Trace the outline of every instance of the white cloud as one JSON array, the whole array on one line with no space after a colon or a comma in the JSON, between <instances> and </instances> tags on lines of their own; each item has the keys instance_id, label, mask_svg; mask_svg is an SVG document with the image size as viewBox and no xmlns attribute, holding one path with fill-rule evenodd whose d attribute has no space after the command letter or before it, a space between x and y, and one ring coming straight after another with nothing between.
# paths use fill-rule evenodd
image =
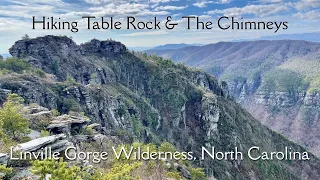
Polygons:
<instances>
[{"instance_id":1,"label":"white cloud","mask_svg":"<svg viewBox=\"0 0 320 180\"><path fill-rule=\"evenodd\" d=\"M277 3L284 2L284 0L260 0L260 2L267 3Z\"/></svg>"},{"instance_id":2,"label":"white cloud","mask_svg":"<svg viewBox=\"0 0 320 180\"><path fill-rule=\"evenodd\" d=\"M174 1L180 1L178 0L150 0L151 3L166 3Z\"/></svg>"},{"instance_id":3,"label":"white cloud","mask_svg":"<svg viewBox=\"0 0 320 180\"><path fill-rule=\"evenodd\" d=\"M96 4L94 5L100 4L106 1L102 0L84 0L85 2L91 4Z\"/></svg>"},{"instance_id":4,"label":"white cloud","mask_svg":"<svg viewBox=\"0 0 320 180\"><path fill-rule=\"evenodd\" d=\"M313 10L314 11L309 11L305 13L300 12L293 15L294 18L304 19L313 20L319 20L320 18L320 12Z\"/></svg>"},{"instance_id":5,"label":"white cloud","mask_svg":"<svg viewBox=\"0 0 320 180\"><path fill-rule=\"evenodd\" d=\"M200 8L203 8L207 6L207 4L212 3L214 2L212 1L200 1L193 4L193 5Z\"/></svg>"},{"instance_id":6,"label":"white cloud","mask_svg":"<svg viewBox=\"0 0 320 180\"><path fill-rule=\"evenodd\" d=\"M40 1L42 0L26 0L22 2L20 1L6 1L11 3L9 4L11 5L1 5L0 8L0 16L10 17L15 18L32 18L32 16L53 16L57 14L57 10L59 9L59 13L69 12L70 10L68 4L65 3L60 0L54 0L50 1L46 0Z\"/></svg>"},{"instance_id":7,"label":"white cloud","mask_svg":"<svg viewBox=\"0 0 320 180\"><path fill-rule=\"evenodd\" d=\"M160 6L154 9L157 11L162 10L172 10L170 11L178 10L182 10L188 7L189 6Z\"/></svg>"},{"instance_id":8,"label":"white cloud","mask_svg":"<svg viewBox=\"0 0 320 180\"><path fill-rule=\"evenodd\" d=\"M93 15L98 16L124 16L133 15L138 16L157 15L166 15L170 13L166 11L162 11L158 10L154 11L149 10L149 5L145 4L138 4L134 3L134 4L129 3L123 4L116 4L112 3L105 6L97 7L95 7L89 8L89 9Z\"/></svg>"},{"instance_id":9,"label":"white cloud","mask_svg":"<svg viewBox=\"0 0 320 180\"><path fill-rule=\"evenodd\" d=\"M118 1L110 0L82 0L85 2L89 4L97 5L105 3L136 3L145 2L142 0L116 0Z\"/></svg>"},{"instance_id":10,"label":"white cloud","mask_svg":"<svg viewBox=\"0 0 320 180\"><path fill-rule=\"evenodd\" d=\"M34 15L41 14L41 12L46 12L49 16L54 9L54 6L47 5L37 6L30 6L32 7L17 5L11 5L9 6L1 6L0 9L0 15L5 16L11 17L15 17L26 18Z\"/></svg>"},{"instance_id":11,"label":"white cloud","mask_svg":"<svg viewBox=\"0 0 320 180\"><path fill-rule=\"evenodd\" d=\"M216 3L220 4L227 4L231 2L233 0L221 0Z\"/></svg>"},{"instance_id":12,"label":"white cloud","mask_svg":"<svg viewBox=\"0 0 320 180\"><path fill-rule=\"evenodd\" d=\"M287 4L283 3L279 4L275 4L261 5L248 5L241 8L237 7L230 8L226 9L217 9L210 11L208 11L208 14L223 14L229 16L241 16L245 14L254 14L254 15L262 17L283 12L286 12L290 10L289 6Z\"/></svg>"},{"instance_id":13,"label":"white cloud","mask_svg":"<svg viewBox=\"0 0 320 180\"><path fill-rule=\"evenodd\" d=\"M67 4L60 0L32 0L17 1L15 0L3 0L5 1L16 4L16 5L20 5L29 6L42 4L43 5L50 5L59 6L61 7Z\"/></svg>"},{"instance_id":14,"label":"white cloud","mask_svg":"<svg viewBox=\"0 0 320 180\"><path fill-rule=\"evenodd\" d=\"M300 0L300 1L294 4L295 8L299 10L306 10L312 8L319 8L320 6L320 0Z\"/></svg>"},{"instance_id":15,"label":"white cloud","mask_svg":"<svg viewBox=\"0 0 320 180\"><path fill-rule=\"evenodd\" d=\"M202 1L198 1L192 5L200 8L208 7L206 6L209 4L213 4L211 3L220 4L227 4L231 2L233 0L220 0L212 1L200 0Z\"/></svg>"}]
</instances>

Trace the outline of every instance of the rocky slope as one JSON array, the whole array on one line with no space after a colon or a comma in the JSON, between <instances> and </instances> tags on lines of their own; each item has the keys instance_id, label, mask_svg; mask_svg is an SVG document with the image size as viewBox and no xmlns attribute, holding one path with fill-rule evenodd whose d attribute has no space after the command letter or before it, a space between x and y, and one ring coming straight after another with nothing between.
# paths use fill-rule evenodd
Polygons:
<instances>
[{"instance_id":1,"label":"rocky slope","mask_svg":"<svg viewBox=\"0 0 320 180\"><path fill-rule=\"evenodd\" d=\"M320 136L318 132L320 131L319 110L319 90L320 58L319 54L320 50L320 44L311 42L290 40L283 40L279 41L263 41L241 42L225 42L199 47L191 47L179 49L162 51L148 51L167 58L171 58L177 62L181 62L191 66L201 68L222 80L227 82L231 93L254 117L272 129L284 135L288 138L307 148L320 157Z\"/></svg>"},{"instance_id":2,"label":"rocky slope","mask_svg":"<svg viewBox=\"0 0 320 180\"><path fill-rule=\"evenodd\" d=\"M215 147L221 151L227 152L237 147L245 153L251 146L258 146L265 151L284 151L285 147L290 147L296 151L304 151L303 148L289 141L280 135L263 126L229 97L226 84L219 85L216 79L205 73L197 70L193 70L181 65L176 65L169 61L139 53L131 54L120 42L93 40L85 44L77 45L70 39L65 37L47 36L34 39L17 41L10 49L12 56L26 60L34 67L42 69L47 74L40 76L25 73L21 74L11 73L0 76L0 94L13 92L23 96L27 103L36 103L50 109L56 109L65 114L70 111L83 112L95 123L100 124L103 134L107 136L116 136L124 142L130 142L134 140L157 143L168 140L181 150L195 152L199 157L202 145L208 148ZM245 157L243 161L227 160L215 160L195 161L194 163L204 167L209 177L215 177L219 179L318 179L320 175L320 160L310 154L311 160L307 161L295 161L265 160L253 161Z\"/></svg>"}]
</instances>

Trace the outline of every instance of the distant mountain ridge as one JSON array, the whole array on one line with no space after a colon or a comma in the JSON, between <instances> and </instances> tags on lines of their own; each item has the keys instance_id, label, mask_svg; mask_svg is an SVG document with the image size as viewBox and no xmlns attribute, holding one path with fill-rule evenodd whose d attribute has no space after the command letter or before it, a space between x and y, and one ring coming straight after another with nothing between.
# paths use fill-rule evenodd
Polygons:
<instances>
[{"instance_id":1,"label":"distant mountain ridge","mask_svg":"<svg viewBox=\"0 0 320 180\"><path fill-rule=\"evenodd\" d=\"M293 34L282 34L274 36L264 36L258 39L259 40L301 40L313 42L320 42L320 32L314 32L312 33Z\"/></svg>"},{"instance_id":2,"label":"distant mountain ridge","mask_svg":"<svg viewBox=\"0 0 320 180\"><path fill-rule=\"evenodd\" d=\"M140 46L137 46L133 47L128 47L129 50L136 51L143 51L148 50L154 48L152 47L148 47Z\"/></svg>"},{"instance_id":3,"label":"distant mountain ridge","mask_svg":"<svg viewBox=\"0 0 320 180\"><path fill-rule=\"evenodd\" d=\"M4 57L2 58L11 57L11 55L9 54L0 54L0 56Z\"/></svg>"},{"instance_id":4,"label":"distant mountain ridge","mask_svg":"<svg viewBox=\"0 0 320 180\"><path fill-rule=\"evenodd\" d=\"M320 42L320 32L313 32L311 33L292 34L282 34L271 36L263 36L259 38L251 39L241 39L233 40L230 42L238 42L249 41L266 40L301 40L313 42Z\"/></svg>"},{"instance_id":5,"label":"distant mountain ridge","mask_svg":"<svg viewBox=\"0 0 320 180\"><path fill-rule=\"evenodd\" d=\"M165 50L174 49L178 49L191 46L203 46L203 44L199 44L193 43L195 44L188 44L183 43L179 44L167 44L158 46L148 50Z\"/></svg>"},{"instance_id":6,"label":"distant mountain ridge","mask_svg":"<svg viewBox=\"0 0 320 180\"><path fill-rule=\"evenodd\" d=\"M233 66L229 67L230 63L235 64L241 65L243 63L238 60L243 59L248 63L252 62L257 68L261 65L255 61L258 59L261 64L269 58L271 58L272 63L280 63L285 59L299 55L306 55L312 51L316 51L319 47L319 43L315 43L311 42L294 40L284 40L274 41L261 40L257 41L233 42L221 42L213 44L202 46L190 46L178 49L160 50L150 50L144 51L150 54L154 54L162 56L162 57L171 59L176 62L181 62L186 64L186 65L198 67L202 68L212 73L213 75L218 76L220 75L220 69L232 69ZM212 69L211 65L215 65L215 69ZM308 47L312 49L306 49L305 47ZM252 65L251 68L255 68Z\"/></svg>"},{"instance_id":7,"label":"distant mountain ridge","mask_svg":"<svg viewBox=\"0 0 320 180\"><path fill-rule=\"evenodd\" d=\"M320 42L320 32L314 32L310 33L290 34L283 34L272 36L263 36L259 38L253 39L240 39L229 41L232 42L245 42L265 40L297 40L313 42ZM146 51L146 52L150 51L159 50L168 50L177 49L194 46L200 46L211 45L209 44L196 44L198 43L188 44L182 43L180 44L167 44L154 47L141 47L133 48L131 49L136 49L142 51ZM213 43L211 44L215 44L217 43Z\"/></svg>"}]
</instances>

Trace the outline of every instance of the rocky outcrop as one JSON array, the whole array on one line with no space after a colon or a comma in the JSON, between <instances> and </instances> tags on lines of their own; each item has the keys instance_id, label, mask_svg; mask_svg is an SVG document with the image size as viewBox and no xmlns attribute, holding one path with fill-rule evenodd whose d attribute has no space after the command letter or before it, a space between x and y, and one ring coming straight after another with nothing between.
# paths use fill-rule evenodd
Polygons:
<instances>
[{"instance_id":1,"label":"rocky outcrop","mask_svg":"<svg viewBox=\"0 0 320 180\"><path fill-rule=\"evenodd\" d=\"M24 106L21 111L24 117L27 118L31 128L35 130L39 130L39 131L43 130L41 126L40 128L39 125L42 123L48 123L52 118L52 112L47 108L40 106L36 104L32 104L28 106Z\"/></svg>"},{"instance_id":2,"label":"rocky outcrop","mask_svg":"<svg viewBox=\"0 0 320 180\"><path fill-rule=\"evenodd\" d=\"M9 155L8 154L0 153L0 165L6 165L9 159Z\"/></svg>"},{"instance_id":3,"label":"rocky outcrop","mask_svg":"<svg viewBox=\"0 0 320 180\"><path fill-rule=\"evenodd\" d=\"M305 147L310 151L319 156L320 142L318 135L317 135L320 129L319 117L320 101L319 94L315 92L314 93L310 93L303 91L292 92L284 91L283 92L275 91L270 92L262 90L259 83L248 83L245 81L240 82L234 81L231 85L231 92L239 103L244 107L255 117L268 127L282 134L288 138L300 144Z\"/></svg>"},{"instance_id":4,"label":"rocky outcrop","mask_svg":"<svg viewBox=\"0 0 320 180\"><path fill-rule=\"evenodd\" d=\"M51 147L53 153L54 152L60 152L66 149L70 146L72 146L72 144L65 138L67 138L66 135L62 134L58 134L60 135L54 135L46 137L39 138L25 143L19 144L13 148L14 151L29 152L41 151L42 150L46 147Z\"/></svg>"},{"instance_id":5,"label":"rocky outcrop","mask_svg":"<svg viewBox=\"0 0 320 180\"><path fill-rule=\"evenodd\" d=\"M82 58L82 54L92 55L96 52L93 51L94 47L96 47L98 52L104 52L109 54L121 52L123 49L117 46L116 42L114 47L110 49L106 49L108 48L107 44L113 45L112 41L109 43L107 42L99 44L94 39L91 43L87 43L82 46L79 46L70 39L66 37L62 36L59 37L55 36L47 36L39 38L27 40L23 40L16 42L14 46L9 50L11 55L15 57L24 58L31 64L35 67L43 69L46 72L50 74L55 74L58 80L65 81L68 75L75 78L79 82L86 84L89 84L90 76L94 74L99 82L102 83L110 82L114 81L114 76L107 67L100 67L96 65L91 62L86 58ZM77 71L73 70L77 69Z\"/></svg>"},{"instance_id":6,"label":"rocky outcrop","mask_svg":"<svg viewBox=\"0 0 320 180\"><path fill-rule=\"evenodd\" d=\"M78 132L82 130L90 121L88 118L80 116L64 115L56 117L53 118L53 119L47 127L47 129L51 132L55 134L62 133L70 134Z\"/></svg>"},{"instance_id":7,"label":"rocky outcrop","mask_svg":"<svg viewBox=\"0 0 320 180\"><path fill-rule=\"evenodd\" d=\"M108 57L112 57L118 54L124 53L128 50L127 49L124 45L119 42L114 41L112 40L104 41L100 41L96 39L94 39L89 42L82 44L81 43L80 49L82 50L82 54L84 55L88 54L91 55L93 54L99 56Z\"/></svg>"},{"instance_id":8,"label":"rocky outcrop","mask_svg":"<svg viewBox=\"0 0 320 180\"><path fill-rule=\"evenodd\" d=\"M9 155L8 154L0 153L0 166L5 165L5 167L8 163L9 159ZM0 172L0 178L4 177L5 175L5 173Z\"/></svg>"},{"instance_id":9,"label":"rocky outcrop","mask_svg":"<svg viewBox=\"0 0 320 180\"><path fill-rule=\"evenodd\" d=\"M2 104L8 95L9 94L11 93L11 90L3 89L0 88L0 104Z\"/></svg>"}]
</instances>

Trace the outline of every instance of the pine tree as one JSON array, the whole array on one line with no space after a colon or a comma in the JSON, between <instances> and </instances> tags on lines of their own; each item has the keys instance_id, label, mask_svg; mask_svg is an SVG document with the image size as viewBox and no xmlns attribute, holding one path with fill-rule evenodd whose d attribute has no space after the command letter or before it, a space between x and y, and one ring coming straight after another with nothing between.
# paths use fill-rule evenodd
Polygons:
<instances>
[{"instance_id":1,"label":"pine tree","mask_svg":"<svg viewBox=\"0 0 320 180\"><path fill-rule=\"evenodd\" d=\"M4 178L5 175L8 175L12 173L12 168L9 168L4 165L0 165L0 179Z\"/></svg>"},{"instance_id":2,"label":"pine tree","mask_svg":"<svg viewBox=\"0 0 320 180\"><path fill-rule=\"evenodd\" d=\"M16 94L10 94L8 97L6 102L4 103L2 108L0 108L0 121L2 124L2 129L4 134L8 137L13 139L17 139L29 133L28 122L26 118L24 118L20 112L21 108L22 108L21 103L24 101L21 97Z\"/></svg>"},{"instance_id":3,"label":"pine tree","mask_svg":"<svg viewBox=\"0 0 320 180\"><path fill-rule=\"evenodd\" d=\"M4 137L3 128L3 122L1 118L0 119L0 142L3 141Z\"/></svg>"},{"instance_id":4,"label":"pine tree","mask_svg":"<svg viewBox=\"0 0 320 180\"><path fill-rule=\"evenodd\" d=\"M132 176L133 171L134 171L143 165L142 164L141 162L135 162L131 164L115 164L109 172L102 176L103 177L99 179L103 180L107 179L110 180L132 180L139 179Z\"/></svg>"},{"instance_id":5,"label":"pine tree","mask_svg":"<svg viewBox=\"0 0 320 180\"><path fill-rule=\"evenodd\" d=\"M52 159L48 159L41 161L37 160L33 162L32 163L31 172L35 174L40 176L40 179L44 179L49 176L51 180L72 180L79 179L81 178L77 176L78 172L79 174L80 168L75 166L69 167L67 166L67 162L64 162L62 158L58 161Z\"/></svg>"},{"instance_id":6,"label":"pine tree","mask_svg":"<svg viewBox=\"0 0 320 180\"><path fill-rule=\"evenodd\" d=\"M204 180L206 179L206 175L203 170L203 168L191 168L190 170L191 178L192 176L191 180Z\"/></svg>"},{"instance_id":7,"label":"pine tree","mask_svg":"<svg viewBox=\"0 0 320 180\"><path fill-rule=\"evenodd\" d=\"M21 38L24 40L29 40L30 38L31 37L27 34L26 34Z\"/></svg>"}]
</instances>

